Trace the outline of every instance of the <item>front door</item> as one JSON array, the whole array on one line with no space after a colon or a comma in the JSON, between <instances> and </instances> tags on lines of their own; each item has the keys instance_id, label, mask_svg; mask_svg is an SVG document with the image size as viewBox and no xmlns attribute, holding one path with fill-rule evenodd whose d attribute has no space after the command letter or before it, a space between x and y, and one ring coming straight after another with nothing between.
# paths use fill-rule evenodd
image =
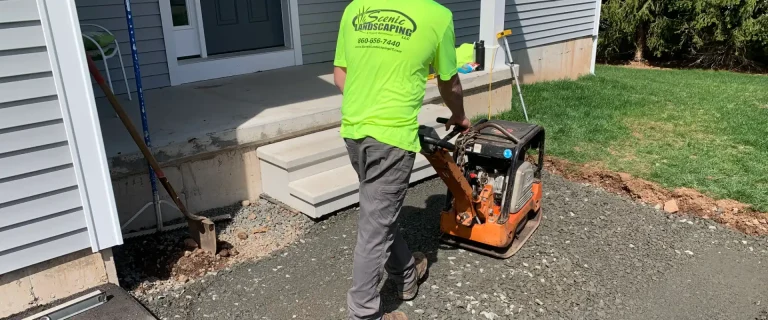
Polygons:
<instances>
[{"instance_id":1,"label":"front door","mask_svg":"<svg viewBox=\"0 0 768 320\"><path fill-rule=\"evenodd\" d=\"M281 46L284 45L283 23L282 19L281 0L201 0L200 3L204 29L207 54L211 55Z\"/></svg>"}]
</instances>

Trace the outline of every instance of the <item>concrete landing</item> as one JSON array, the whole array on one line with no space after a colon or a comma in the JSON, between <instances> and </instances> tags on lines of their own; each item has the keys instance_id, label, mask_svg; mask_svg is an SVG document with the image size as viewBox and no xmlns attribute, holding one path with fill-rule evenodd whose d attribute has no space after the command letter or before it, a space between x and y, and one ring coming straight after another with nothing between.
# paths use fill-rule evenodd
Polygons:
<instances>
[{"instance_id":1,"label":"concrete landing","mask_svg":"<svg viewBox=\"0 0 768 320\"><path fill-rule=\"evenodd\" d=\"M145 92L145 104L154 154L161 163L261 142L309 129L332 127L339 123L342 97L333 83L332 64L324 63L306 65L151 90ZM146 163L121 122L105 99L99 97L98 102L101 127L111 174L117 177L146 171ZM482 88L488 85L488 71L460 75L465 89ZM130 101L124 96L120 101L121 105L132 118L134 126L141 132L141 122L137 97ZM440 97L434 79L428 82L424 101L431 101ZM499 82L510 78L509 68L502 66L493 73L493 82Z\"/></svg>"}]
</instances>

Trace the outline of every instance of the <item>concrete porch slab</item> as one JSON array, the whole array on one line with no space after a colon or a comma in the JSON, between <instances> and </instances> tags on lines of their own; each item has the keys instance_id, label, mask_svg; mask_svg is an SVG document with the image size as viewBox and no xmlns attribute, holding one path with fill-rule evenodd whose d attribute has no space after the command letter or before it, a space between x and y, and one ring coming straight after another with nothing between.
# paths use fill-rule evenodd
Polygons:
<instances>
[{"instance_id":1,"label":"concrete porch slab","mask_svg":"<svg viewBox=\"0 0 768 320\"><path fill-rule=\"evenodd\" d=\"M326 65L309 65L189 84L146 91L145 101L154 154L161 163L193 155L222 149L273 137L283 133L326 124L338 120L341 99ZM115 115L107 101L99 101L102 131L112 174L127 173L145 170L146 166L137 148L119 119ZM123 98L120 102L129 114L137 129L141 130L138 101L135 95L133 101Z\"/></svg>"},{"instance_id":2,"label":"concrete porch slab","mask_svg":"<svg viewBox=\"0 0 768 320\"><path fill-rule=\"evenodd\" d=\"M293 67L146 91L144 95L153 151L159 162L165 163L250 144L265 143L272 139L308 131L329 128L337 125L340 118L341 95L333 84L331 63L324 63ZM146 172L146 163L124 127L104 98L97 100L105 146L113 178ZM489 84L488 70L460 76L465 90L480 89ZM138 101L135 95L131 102L124 96L119 102L131 117L135 127L141 131ZM440 99L435 80L430 80L423 100L427 102ZM508 67L501 66L493 74L493 83L512 78Z\"/></svg>"}]
</instances>

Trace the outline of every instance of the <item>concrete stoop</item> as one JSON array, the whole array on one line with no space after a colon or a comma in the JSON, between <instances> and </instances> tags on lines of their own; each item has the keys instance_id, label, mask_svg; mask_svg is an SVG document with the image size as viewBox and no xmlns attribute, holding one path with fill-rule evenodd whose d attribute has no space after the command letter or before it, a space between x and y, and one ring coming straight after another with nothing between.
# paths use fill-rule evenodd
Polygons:
<instances>
[{"instance_id":1,"label":"concrete stoop","mask_svg":"<svg viewBox=\"0 0 768 320\"><path fill-rule=\"evenodd\" d=\"M260 165L263 193L292 207L313 218L319 218L359 202L359 184L357 175L350 163L344 142L339 133L339 127L260 147L257 151ZM441 137L446 134L444 126L436 122L436 117L450 117L450 110L443 106L431 104L423 106L419 116L419 123L436 128ZM411 182L417 182L436 174L424 156L417 154L411 177Z\"/></svg>"}]
</instances>

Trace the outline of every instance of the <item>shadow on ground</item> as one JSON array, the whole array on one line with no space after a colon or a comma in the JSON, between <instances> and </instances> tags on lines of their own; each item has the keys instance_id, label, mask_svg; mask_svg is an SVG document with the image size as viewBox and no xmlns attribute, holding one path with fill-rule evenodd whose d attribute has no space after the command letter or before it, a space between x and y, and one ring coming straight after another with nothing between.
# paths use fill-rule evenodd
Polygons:
<instances>
[{"instance_id":1,"label":"shadow on ground","mask_svg":"<svg viewBox=\"0 0 768 320\"><path fill-rule=\"evenodd\" d=\"M425 202L424 207L404 206L401 211L398 221L401 229L401 233L408 244L409 248L412 252L422 251L427 257L429 262L429 268L438 262L437 251L446 251L457 250L457 249L442 243L438 239L440 214L445 204L446 198L445 194L434 195L429 196ZM405 302L397 298L396 291L396 286L394 282L387 280L382 288L380 292L383 306L385 312L391 312L399 309L401 305ZM429 272L426 277L429 278Z\"/></svg>"},{"instance_id":2,"label":"shadow on ground","mask_svg":"<svg viewBox=\"0 0 768 320\"><path fill-rule=\"evenodd\" d=\"M181 276L191 279L226 266L230 257L215 257L211 255L206 255L200 250L187 244L185 240L190 238L190 232L185 226L177 230L126 239L123 245L113 249L116 262L116 267L121 286L127 290L132 291L147 283L167 280ZM234 246L226 241L221 240L221 235L229 229L235 220L225 220L215 224L218 239L217 250L231 250ZM227 214L235 217L241 205L233 205L200 213L204 216ZM184 222L180 219L169 224Z\"/></svg>"}]
</instances>

